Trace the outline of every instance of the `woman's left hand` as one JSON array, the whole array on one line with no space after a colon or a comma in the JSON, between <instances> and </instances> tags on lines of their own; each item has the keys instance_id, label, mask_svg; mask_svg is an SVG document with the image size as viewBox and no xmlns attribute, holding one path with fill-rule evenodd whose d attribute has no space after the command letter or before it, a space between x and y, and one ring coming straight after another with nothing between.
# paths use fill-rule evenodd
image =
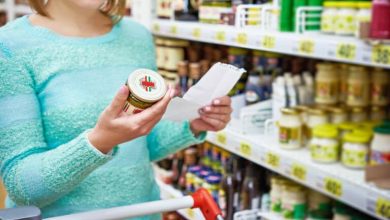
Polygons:
<instances>
[{"instance_id":1,"label":"woman's left hand","mask_svg":"<svg viewBox=\"0 0 390 220\"><path fill-rule=\"evenodd\" d=\"M225 128L231 118L232 109L231 104L231 100L229 96L226 96L213 100L212 104L204 107L199 110L200 118L195 119L190 122L190 126L193 133L197 136L200 132L207 131L219 131Z\"/></svg>"}]
</instances>

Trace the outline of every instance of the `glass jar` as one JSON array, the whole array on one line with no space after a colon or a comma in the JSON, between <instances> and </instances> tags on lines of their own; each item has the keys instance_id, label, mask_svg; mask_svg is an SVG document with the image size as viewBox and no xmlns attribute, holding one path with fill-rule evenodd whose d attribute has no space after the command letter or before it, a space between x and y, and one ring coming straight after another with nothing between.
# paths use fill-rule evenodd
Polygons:
<instances>
[{"instance_id":1,"label":"glass jar","mask_svg":"<svg viewBox=\"0 0 390 220\"><path fill-rule=\"evenodd\" d=\"M338 87L339 81L338 74L335 69L335 64L327 63L321 63L317 64L316 87L316 91L315 102L319 104L336 104L338 100Z\"/></svg>"},{"instance_id":2,"label":"glass jar","mask_svg":"<svg viewBox=\"0 0 390 220\"><path fill-rule=\"evenodd\" d=\"M310 145L311 157L313 161L324 163L332 163L338 161L339 149L338 135L337 126L329 124L325 124L321 125L315 127L313 131L313 137L311 140Z\"/></svg>"},{"instance_id":3,"label":"glass jar","mask_svg":"<svg viewBox=\"0 0 390 220\"><path fill-rule=\"evenodd\" d=\"M298 149L302 147L302 136L303 124L298 111L288 108L284 108L280 110L282 114L279 123L279 146L284 149Z\"/></svg>"},{"instance_id":4,"label":"glass jar","mask_svg":"<svg viewBox=\"0 0 390 220\"><path fill-rule=\"evenodd\" d=\"M366 68L361 66L350 66L349 70L350 70L349 76L348 79L348 91L347 100L346 104L349 106L357 106L361 107L366 106L369 104L369 94L370 78Z\"/></svg>"},{"instance_id":5,"label":"glass jar","mask_svg":"<svg viewBox=\"0 0 390 220\"><path fill-rule=\"evenodd\" d=\"M358 107L356 107L351 109L350 118L351 122L358 123L362 122L367 121L368 118L366 109Z\"/></svg>"},{"instance_id":6,"label":"glass jar","mask_svg":"<svg viewBox=\"0 0 390 220\"><path fill-rule=\"evenodd\" d=\"M306 198L306 190L301 186L293 184L288 184L290 185L284 185L283 189L282 190L282 214L285 220L286 219L292 219L296 220L305 219L307 203Z\"/></svg>"},{"instance_id":7,"label":"glass jar","mask_svg":"<svg viewBox=\"0 0 390 220\"><path fill-rule=\"evenodd\" d=\"M373 106L371 107L370 116L370 120L373 121L379 122L382 121L386 119L386 109L385 107Z\"/></svg>"},{"instance_id":8,"label":"glass jar","mask_svg":"<svg viewBox=\"0 0 390 220\"><path fill-rule=\"evenodd\" d=\"M330 116L330 123L335 124L339 124L347 121L348 119L348 111L347 113L346 109L338 107L331 107L333 108L329 108Z\"/></svg>"},{"instance_id":9,"label":"glass jar","mask_svg":"<svg viewBox=\"0 0 390 220\"><path fill-rule=\"evenodd\" d=\"M275 213L281 213L282 211L282 191L283 187L288 181L282 178L278 177L272 177L271 180L271 189L270 193L271 201L271 211Z\"/></svg>"},{"instance_id":10,"label":"glass jar","mask_svg":"<svg viewBox=\"0 0 390 220\"><path fill-rule=\"evenodd\" d=\"M175 40L165 40L165 52L164 69L167 71L172 72L176 72L177 70L177 66L178 62L184 60L185 58L185 47L186 49L189 45L189 41Z\"/></svg>"},{"instance_id":11,"label":"glass jar","mask_svg":"<svg viewBox=\"0 0 390 220\"><path fill-rule=\"evenodd\" d=\"M370 91L371 99L371 104L374 105L384 106L388 104L389 104L390 93L389 90L390 82L389 73L382 69L376 68L373 72L372 76L371 93Z\"/></svg>"},{"instance_id":12,"label":"glass jar","mask_svg":"<svg viewBox=\"0 0 390 220\"><path fill-rule=\"evenodd\" d=\"M126 81L126 85L130 91L123 110L125 113L130 115L138 113L150 107L161 99L162 99L165 94L167 89L163 78L157 73L151 70L145 69L138 69L131 73Z\"/></svg>"},{"instance_id":13,"label":"glass jar","mask_svg":"<svg viewBox=\"0 0 390 220\"><path fill-rule=\"evenodd\" d=\"M340 67L340 75L339 92L339 101L343 103L345 103L347 99L348 93L348 85L349 69L350 65L346 64L342 64L338 67Z\"/></svg>"},{"instance_id":14,"label":"glass jar","mask_svg":"<svg viewBox=\"0 0 390 220\"><path fill-rule=\"evenodd\" d=\"M165 66L165 53L166 55L165 48L165 40L161 38L156 38L155 42L156 46L156 63L159 70L163 70Z\"/></svg>"},{"instance_id":15,"label":"glass jar","mask_svg":"<svg viewBox=\"0 0 390 220\"><path fill-rule=\"evenodd\" d=\"M357 2L358 12L357 10L356 19L356 27L355 36L359 38L360 28L361 23L369 23L371 20L371 9L372 5L371 2L363 1L361 2Z\"/></svg>"},{"instance_id":16,"label":"glass jar","mask_svg":"<svg viewBox=\"0 0 390 220\"><path fill-rule=\"evenodd\" d=\"M306 131L306 138L310 140L312 136L312 129L317 126L325 124L329 122L327 113L323 110L317 109L309 109L308 112L308 118L305 131Z\"/></svg>"},{"instance_id":17,"label":"glass jar","mask_svg":"<svg viewBox=\"0 0 390 220\"><path fill-rule=\"evenodd\" d=\"M371 144L371 149L370 164L372 165L381 164L385 164L390 163L390 124L383 124L374 128L374 136L373 140Z\"/></svg>"},{"instance_id":18,"label":"glass jar","mask_svg":"<svg viewBox=\"0 0 390 220\"><path fill-rule=\"evenodd\" d=\"M330 1L326 1L323 3L324 9L321 15L321 30L323 33L332 34L334 33L335 29L335 23L338 10L337 9L337 2Z\"/></svg>"},{"instance_id":19,"label":"glass jar","mask_svg":"<svg viewBox=\"0 0 390 220\"><path fill-rule=\"evenodd\" d=\"M314 190L309 190L308 198L309 202L308 201L310 211L321 211L332 214L331 213L332 207L332 199L327 196L326 196L323 194Z\"/></svg>"},{"instance_id":20,"label":"glass jar","mask_svg":"<svg viewBox=\"0 0 390 220\"><path fill-rule=\"evenodd\" d=\"M343 144L342 149L341 160L343 165L350 168L362 169L363 168L367 165L369 152L369 145L370 137L368 133L364 132L354 132L356 131L345 134L345 135L343 139Z\"/></svg>"},{"instance_id":21,"label":"glass jar","mask_svg":"<svg viewBox=\"0 0 390 220\"><path fill-rule=\"evenodd\" d=\"M355 3L353 2L339 2L338 5L339 5L339 9L337 13L337 19L335 25L335 33L338 35L354 35L354 34L356 30L356 16L357 12Z\"/></svg>"},{"instance_id":22,"label":"glass jar","mask_svg":"<svg viewBox=\"0 0 390 220\"><path fill-rule=\"evenodd\" d=\"M351 132L357 127L356 123L346 122L338 124L339 135L339 139L342 140L343 140L344 135L347 133Z\"/></svg>"}]
</instances>

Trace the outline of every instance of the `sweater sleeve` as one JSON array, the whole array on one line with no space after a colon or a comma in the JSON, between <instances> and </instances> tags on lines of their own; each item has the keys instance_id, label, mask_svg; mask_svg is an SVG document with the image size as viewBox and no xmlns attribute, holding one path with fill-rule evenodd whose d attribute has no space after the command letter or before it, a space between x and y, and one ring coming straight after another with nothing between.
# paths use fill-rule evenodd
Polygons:
<instances>
[{"instance_id":1,"label":"sweater sleeve","mask_svg":"<svg viewBox=\"0 0 390 220\"><path fill-rule=\"evenodd\" d=\"M43 207L55 201L72 190L87 176L98 167L107 162L113 156L103 154L91 145L86 137L87 130L67 143L50 149L45 141L39 101L34 88L34 82L27 68L15 59L8 50L0 45L0 149L0 171L9 196L18 205L32 205Z\"/></svg>"},{"instance_id":2,"label":"sweater sleeve","mask_svg":"<svg viewBox=\"0 0 390 220\"><path fill-rule=\"evenodd\" d=\"M189 146L201 143L205 140L206 132L202 132L198 137L195 137L190 128L190 125L188 121L180 123L164 120L159 123L156 126L148 136L147 138L150 157L151 161L156 161L162 159L167 156Z\"/></svg>"}]
</instances>

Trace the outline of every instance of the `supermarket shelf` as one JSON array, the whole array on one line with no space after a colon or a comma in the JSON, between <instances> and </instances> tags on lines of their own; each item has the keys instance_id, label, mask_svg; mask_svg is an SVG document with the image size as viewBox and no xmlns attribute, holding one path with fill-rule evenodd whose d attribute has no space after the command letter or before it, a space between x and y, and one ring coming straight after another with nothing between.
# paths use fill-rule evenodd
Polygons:
<instances>
[{"instance_id":1,"label":"supermarket shelf","mask_svg":"<svg viewBox=\"0 0 390 220\"><path fill-rule=\"evenodd\" d=\"M32 8L31 10L30 6L23 4L18 4L20 5L15 5L15 14L19 15L30 14L32 13Z\"/></svg>"},{"instance_id":2,"label":"supermarket shelf","mask_svg":"<svg viewBox=\"0 0 390 220\"><path fill-rule=\"evenodd\" d=\"M216 133L209 132L207 140L233 153L243 157L302 184L328 195L370 215L374 216L381 219L390 219L389 212L384 210L390 210L390 191L379 189L365 182L364 177L364 172L360 170L354 170L343 167L341 164L319 164L311 161L309 150L305 149L288 151L280 149L277 142L278 138L274 135L240 135L227 129L224 131ZM387 214L381 214L382 212Z\"/></svg>"},{"instance_id":3,"label":"supermarket shelf","mask_svg":"<svg viewBox=\"0 0 390 220\"><path fill-rule=\"evenodd\" d=\"M161 193L161 198L164 199L169 199L181 197L183 196L182 192L181 192L178 190L177 190L171 186L164 183L158 179L156 179L158 185L159 185ZM204 220L204 218L202 214L199 209L182 209L177 212L185 218L191 220Z\"/></svg>"},{"instance_id":4,"label":"supermarket shelf","mask_svg":"<svg viewBox=\"0 0 390 220\"><path fill-rule=\"evenodd\" d=\"M347 37L328 35L324 35L319 33L311 34L298 34L292 33L270 32L265 33L260 30L250 29L239 29L232 26L216 25L206 24L191 22L184 22L158 19L153 22L152 30L155 35L218 44L274 52L335 61L387 68L390 68L390 45L379 45L374 48L363 41L352 37Z\"/></svg>"}]
</instances>

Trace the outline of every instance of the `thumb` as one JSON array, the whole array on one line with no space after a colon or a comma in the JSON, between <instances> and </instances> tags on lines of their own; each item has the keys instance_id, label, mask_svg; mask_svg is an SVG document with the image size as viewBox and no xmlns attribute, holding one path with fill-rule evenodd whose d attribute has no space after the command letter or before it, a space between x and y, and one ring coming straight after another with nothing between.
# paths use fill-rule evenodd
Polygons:
<instances>
[{"instance_id":1,"label":"thumb","mask_svg":"<svg viewBox=\"0 0 390 220\"><path fill-rule=\"evenodd\" d=\"M126 87L128 86L123 85L119 90L108 107L107 109L107 113L111 115L113 117L115 117L123 111L123 108L125 104L129 94L129 89Z\"/></svg>"}]
</instances>

